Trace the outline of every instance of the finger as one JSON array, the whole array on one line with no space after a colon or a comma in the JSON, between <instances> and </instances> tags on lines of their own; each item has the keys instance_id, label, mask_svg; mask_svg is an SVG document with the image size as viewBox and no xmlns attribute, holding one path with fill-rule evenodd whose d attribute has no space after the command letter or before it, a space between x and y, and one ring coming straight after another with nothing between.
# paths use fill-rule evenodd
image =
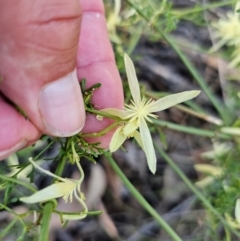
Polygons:
<instances>
[{"instance_id":1,"label":"finger","mask_svg":"<svg viewBox=\"0 0 240 241\"><path fill-rule=\"evenodd\" d=\"M51 135L62 136L68 136L77 133L83 127L85 120L85 114L82 97L75 69L80 27L81 15L80 5L78 0L64 1L66 0L56 0L52 1L44 0L36 0L31 2L23 0L11 0L7 1L0 1L0 33L0 76L4 77L0 85L0 90L4 95L23 109L32 123L43 132Z\"/></svg>"},{"instance_id":2,"label":"finger","mask_svg":"<svg viewBox=\"0 0 240 241\"><path fill-rule=\"evenodd\" d=\"M85 78L87 82L87 87L89 87L96 83L101 83L102 87L93 92L92 102L95 106L96 109L102 109L110 107L117 108L123 108L123 94L121 80L115 63L113 51L108 37L108 33L106 25L106 20L104 14L104 7L101 0L81 0L82 12L82 22L79 46L78 48L77 67L78 78L80 79ZM83 133L89 133L98 132L110 125L113 122L105 117L102 121L97 120L94 115L87 115L86 123L83 129ZM109 144L113 131L103 137L89 140L96 142L100 141L102 147L107 148Z\"/></svg>"},{"instance_id":3,"label":"finger","mask_svg":"<svg viewBox=\"0 0 240 241\"><path fill-rule=\"evenodd\" d=\"M0 96L0 117L1 115L0 122L0 160L1 160L20 149L26 146L30 143L35 141L39 138L41 134L30 121L26 119L21 115L10 105Z\"/></svg>"}]
</instances>

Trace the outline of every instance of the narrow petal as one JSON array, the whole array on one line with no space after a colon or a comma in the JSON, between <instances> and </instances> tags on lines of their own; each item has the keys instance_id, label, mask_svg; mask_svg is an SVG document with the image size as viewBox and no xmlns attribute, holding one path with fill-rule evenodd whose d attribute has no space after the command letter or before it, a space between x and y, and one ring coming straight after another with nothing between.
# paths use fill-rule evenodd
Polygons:
<instances>
[{"instance_id":1,"label":"narrow petal","mask_svg":"<svg viewBox=\"0 0 240 241\"><path fill-rule=\"evenodd\" d=\"M200 91L187 91L179 93L170 95L169 95L158 100L152 103L148 109L149 112L156 112L161 111L178 104L191 99L199 95Z\"/></svg>"},{"instance_id":2,"label":"narrow petal","mask_svg":"<svg viewBox=\"0 0 240 241\"><path fill-rule=\"evenodd\" d=\"M124 110L121 110L113 108L105 108L107 109L102 109L101 112L103 112L109 115L119 117L121 119L125 119L129 114L129 112Z\"/></svg>"},{"instance_id":3,"label":"narrow petal","mask_svg":"<svg viewBox=\"0 0 240 241\"><path fill-rule=\"evenodd\" d=\"M137 131L135 131L133 135L133 136L141 148L144 150L143 144L140 133Z\"/></svg>"},{"instance_id":4,"label":"narrow petal","mask_svg":"<svg viewBox=\"0 0 240 241\"><path fill-rule=\"evenodd\" d=\"M134 121L130 121L126 124L127 125L123 127L123 133L125 136L129 136L139 127L138 122L138 120L136 119L132 120Z\"/></svg>"},{"instance_id":5,"label":"narrow petal","mask_svg":"<svg viewBox=\"0 0 240 241\"><path fill-rule=\"evenodd\" d=\"M24 197L20 198L21 201L27 203L37 203L46 201L52 199L61 197L70 192L76 187L76 184L73 182L68 181L70 182L64 182L53 184L31 195L32 196Z\"/></svg>"},{"instance_id":6,"label":"narrow petal","mask_svg":"<svg viewBox=\"0 0 240 241\"><path fill-rule=\"evenodd\" d=\"M141 99L140 92L139 83L137 78L133 62L132 61L129 56L125 53L124 56L124 60L126 72L128 80L129 86L134 102L138 104L138 102L139 104Z\"/></svg>"},{"instance_id":7,"label":"narrow petal","mask_svg":"<svg viewBox=\"0 0 240 241\"><path fill-rule=\"evenodd\" d=\"M240 199L237 199L235 207L235 217L238 223L240 223Z\"/></svg>"},{"instance_id":8,"label":"narrow petal","mask_svg":"<svg viewBox=\"0 0 240 241\"><path fill-rule=\"evenodd\" d=\"M240 128L238 127L225 127L221 128L221 131L226 134L238 136L240 136Z\"/></svg>"},{"instance_id":9,"label":"narrow petal","mask_svg":"<svg viewBox=\"0 0 240 241\"><path fill-rule=\"evenodd\" d=\"M143 145L144 148L143 149L145 153L147 158L148 166L150 170L153 174L156 172L156 158L155 151L153 145L152 138L148 127L147 124L143 118L141 118L140 121L140 130L141 138Z\"/></svg>"},{"instance_id":10,"label":"narrow petal","mask_svg":"<svg viewBox=\"0 0 240 241\"><path fill-rule=\"evenodd\" d=\"M209 175L215 176L219 176L223 174L223 169L219 167L213 165L207 164L195 164L194 166L195 170L196 170L201 173L205 173Z\"/></svg>"},{"instance_id":11,"label":"narrow petal","mask_svg":"<svg viewBox=\"0 0 240 241\"><path fill-rule=\"evenodd\" d=\"M109 150L110 148L110 152L115 152L123 143L126 139L126 136L123 135L123 127L121 127L117 129L113 136L111 140Z\"/></svg>"},{"instance_id":12,"label":"narrow petal","mask_svg":"<svg viewBox=\"0 0 240 241\"><path fill-rule=\"evenodd\" d=\"M81 212L79 214L75 213L63 213L61 216L63 220L77 220L84 219L87 215L87 213Z\"/></svg>"}]
</instances>

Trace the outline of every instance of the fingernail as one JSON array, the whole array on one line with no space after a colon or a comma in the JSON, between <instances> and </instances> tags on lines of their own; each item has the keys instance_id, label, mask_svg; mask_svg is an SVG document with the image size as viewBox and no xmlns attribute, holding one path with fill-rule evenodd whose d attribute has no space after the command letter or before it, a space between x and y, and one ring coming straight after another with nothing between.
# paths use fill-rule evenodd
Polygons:
<instances>
[{"instance_id":1,"label":"fingernail","mask_svg":"<svg viewBox=\"0 0 240 241\"><path fill-rule=\"evenodd\" d=\"M67 75L55 81L44 86L40 94L39 101L39 105L40 111L42 118L43 123L48 134L55 136L67 137L73 135L77 133L83 128L85 121L85 111L81 92L77 76L76 70Z\"/></svg>"},{"instance_id":2,"label":"fingernail","mask_svg":"<svg viewBox=\"0 0 240 241\"><path fill-rule=\"evenodd\" d=\"M18 143L12 147L6 150L0 151L0 160L2 160L6 158L15 152L19 150L24 147L27 143L27 140L22 140L22 141Z\"/></svg>"}]
</instances>

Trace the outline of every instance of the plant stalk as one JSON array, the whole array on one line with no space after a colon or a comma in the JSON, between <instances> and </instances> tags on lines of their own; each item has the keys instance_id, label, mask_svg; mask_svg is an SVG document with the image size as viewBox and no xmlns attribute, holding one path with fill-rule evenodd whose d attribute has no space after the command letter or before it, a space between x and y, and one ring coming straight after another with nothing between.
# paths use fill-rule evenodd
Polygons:
<instances>
[{"instance_id":1,"label":"plant stalk","mask_svg":"<svg viewBox=\"0 0 240 241\"><path fill-rule=\"evenodd\" d=\"M165 221L156 211L144 198L138 191L131 183L127 178L125 175L118 166L115 161L111 156L106 156L111 166L116 173L121 179L131 193L141 205L144 209L145 208L148 212L158 223L169 235L174 241L182 241L182 240L175 232Z\"/></svg>"},{"instance_id":2,"label":"plant stalk","mask_svg":"<svg viewBox=\"0 0 240 241\"><path fill-rule=\"evenodd\" d=\"M44 241L48 241L49 239L49 234L50 222L52 214L54 207L54 203L50 201L44 205L42 216L41 225L39 240Z\"/></svg>"}]
</instances>

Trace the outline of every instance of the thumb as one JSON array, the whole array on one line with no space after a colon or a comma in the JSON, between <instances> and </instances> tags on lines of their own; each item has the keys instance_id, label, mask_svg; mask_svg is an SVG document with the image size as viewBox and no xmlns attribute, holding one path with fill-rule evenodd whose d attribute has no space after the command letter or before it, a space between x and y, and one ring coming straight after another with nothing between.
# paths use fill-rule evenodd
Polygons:
<instances>
[{"instance_id":1,"label":"thumb","mask_svg":"<svg viewBox=\"0 0 240 241\"><path fill-rule=\"evenodd\" d=\"M36 0L33 2L22 0L12 0L10 1L0 1L0 30L1 34L0 39L0 75L4 78L0 84L0 91L9 99L21 108L27 115L33 124L44 133L57 136L67 136L75 134L81 130L85 121L85 113L83 101L80 88L75 70L77 50L80 28L81 11L80 7L79 0L73 0L69 1L61 0L55 0L54 2L47 0Z\"/></svg>"}]
</instances>

